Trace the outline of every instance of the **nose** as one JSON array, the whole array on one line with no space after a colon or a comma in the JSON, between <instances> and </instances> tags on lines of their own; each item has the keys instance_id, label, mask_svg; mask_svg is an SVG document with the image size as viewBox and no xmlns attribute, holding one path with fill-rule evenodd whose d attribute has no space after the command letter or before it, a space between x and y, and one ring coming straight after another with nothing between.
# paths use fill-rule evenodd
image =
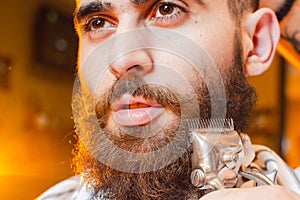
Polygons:
<instances>
[{"instance_id":1,"label":"nose","mask_svg":"<svg viewBox=\"0 0 300 200\"><path fill-rule=\"evenodd\" d=\"M117 78L130 74L131 75L137 75L141 76L145 75L153 70L153 62L151 54L148 48L144 48L148 45L150 37L149 34L150 32L142 27L138 26L133 20L124 20L122 24L121 21L117 30L117 34L114 40L112 48L110 50L110 54L112 58L112 62L109 67L111 73ZM145 38L149 38L148 40Z\"/></svg>"},{"instance_id":2,"label":"nose","mask_svg":"<svg viewBox=\"0 0 300 200\"><path fill-rule=\"evenodd\" d=\"M145 49L139 49L141 50L137 50L121 55L114 61L112 63L110 66L110 72L117 78L119 78L126 75L137 75L141 76L145 75L153 70L153 62L151 56L147 50Z\"/></svg>"}]
</instances>

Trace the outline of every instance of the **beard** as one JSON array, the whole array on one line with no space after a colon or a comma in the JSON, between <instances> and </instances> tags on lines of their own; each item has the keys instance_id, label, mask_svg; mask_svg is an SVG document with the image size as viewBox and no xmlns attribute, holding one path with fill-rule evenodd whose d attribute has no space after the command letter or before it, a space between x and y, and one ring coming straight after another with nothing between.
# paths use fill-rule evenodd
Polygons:
<instances>
[{"instance_id":1,"label":"beard","mask_svg":"<svg viewBox=\"0 0 300 200\"><path fill-rule=\"evenodd\" d=\"M95 198L98 197L106 199L198 199L207 192L199 190L190 183L190 176L192 171L191 150L188 144L188 137L182 125L182 119L195 117L192 109L187 111L188 115L182 113L182 104L190 104L189 99L184 97L173 90L159 86L148 85L141 78L128 76L117 80L112 88L96 99L96 106L87 109L87 101L94 102L94 96L83 91L75 96L75 115L81 118L74 118L76 124L80 124L80 128L77 128L78 142L74 150L73 165L76 173L81 175L92 191ZM243 70L244 66L242 58L242 47L238 38L235 42L235 51L232 66L220 68L226 91L226 117L233 119L236 132L243 132L246 128L248 118L256 99L255 91L248 83ZM127 92L133 96L142 96L146 99L150 99L168 109L175 117L167 121L165 125L159 129L153 125L154 123L136 127L119 127L113 124L109 123L111 115L111 102L120 97ZM170 152L181 152L176 160L170 163L171 158L163 152L159 157L151 157L151 169L148 159L141 159L133 163L131 171L122 171L110 166L114 164L122 165L124 158L111 157L119 149L138 154L154 152L163 148ZM208 89L203 83L193 84L193 85L202 119L207 119L211 118L211 101ZM108 165L100 162L98 158L104 155L106 162L113 162ZM136 135L146 135L151 132L150 137L136 137ZM97 123L95 123L93 114L96 110ZM100 127L101 131L94 131L95 126ZM169 143L177 143L172 147L168 147ZM125 158L132 161L137 158ZM163 164L164 168L156 167Z\"/></svg>"}]
</instances>

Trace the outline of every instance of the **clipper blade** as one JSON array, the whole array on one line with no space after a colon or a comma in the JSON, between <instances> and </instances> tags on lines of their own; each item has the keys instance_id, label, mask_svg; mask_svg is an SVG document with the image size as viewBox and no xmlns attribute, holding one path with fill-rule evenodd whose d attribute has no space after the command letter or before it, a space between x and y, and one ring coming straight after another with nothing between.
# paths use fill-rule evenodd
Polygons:
<instances>
[{"instance_id":1,"label":"clipper blade","mask_svg":"<svg viewBox=\"0 0 300 200\"><path fill-rule=\"evenodd\" d=\"M186 120L187 127L189 131L204 132L210 132L212 131L217 132L230 131L234 131L234 123L232 119L231 118L225 119L215 118L217 119L190 119Z\"/></svg>"}]
</instances>

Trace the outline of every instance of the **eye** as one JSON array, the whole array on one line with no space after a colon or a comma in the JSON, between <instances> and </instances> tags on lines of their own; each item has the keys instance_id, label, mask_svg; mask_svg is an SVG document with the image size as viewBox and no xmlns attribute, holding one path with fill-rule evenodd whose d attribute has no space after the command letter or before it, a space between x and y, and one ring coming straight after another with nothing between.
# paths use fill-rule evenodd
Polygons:
<instances>
[{"instance_id":1,"label":"eye","mask_svg":"<svg viewBox=\"0 0 300 200\"><path fill-rule=\"evenodd\" d=\"M170 5L167 4L159 6L159 14L162 16L170 15L173 14L173 13L175 9L173 5Z\"/></svg>"},{"instance_id":2,"label":"eye","mask_svg":"<svg viewBox=\"0 0 300 200\"><path fill-rule=\"evenodd\" d=\"M108 28L113 27L115 27L114 23L109 21L109 20L106 19L99 16L94 16L96 17L93 17L86 22L85 27L85 31L94 31L100 29Z\"/></svg>"},{"instance_id":3,"label":"eye","mask_svg":"<svg viewBox=\"0 0 300 200\"><path fill-rule=\"evenodd\" d=\"M160 2L156 7L155 5L154 11L152 17L153 22L160 26L164 26L175 25L181 21L182 20L183 20L186 15L188 11L182 6L178 5L174 3L168 2Z\"/></svg>"},{"instance_id":4,"label":"eye","mask_svg":"<svg viewBox=\"0 0 300 200\"><path fill-rule=\"evenodd\" d=\"M91 20L90 25L90 29L92 30L96 30L100 28L103 28L104 27L106 22L105 21L104 19L99 18Z\"/></svg>"},{"instance_id":5,"label":"eye","mask_svg":"<svg viewBox=\"0 0 300 200\"><path fill-rule=\"evenodd\" d=\"M89 35L91 39L98 39L103 37L110 32L116 27L115 23L113 21L100 16L95 16L91 18L87 20L87 21L84 25L84 31Z\"/></svg>"}]
</instances>

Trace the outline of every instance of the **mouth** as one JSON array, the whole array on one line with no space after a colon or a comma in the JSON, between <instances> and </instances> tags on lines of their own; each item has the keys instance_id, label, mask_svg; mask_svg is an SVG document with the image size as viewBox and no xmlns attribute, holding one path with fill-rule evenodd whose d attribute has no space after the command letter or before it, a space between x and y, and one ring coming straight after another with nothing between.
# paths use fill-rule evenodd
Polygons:
<instances>
[{"instance_id":1,"label":"mouth","mask_svg":"<svg viewBox=\"0 0 300 200\"><path fill-rule=\"evenodd\" d=\"M156 119L164 112L164 108L159 104L151 100L147 99L144 98L140 96L136 96L134 97L128 94L125 94L120 98L114 101L111 106L112 110L113 117L116 123L122 126L141 126L149 124L152 121Z\"/></svg>"}]
</instances>

